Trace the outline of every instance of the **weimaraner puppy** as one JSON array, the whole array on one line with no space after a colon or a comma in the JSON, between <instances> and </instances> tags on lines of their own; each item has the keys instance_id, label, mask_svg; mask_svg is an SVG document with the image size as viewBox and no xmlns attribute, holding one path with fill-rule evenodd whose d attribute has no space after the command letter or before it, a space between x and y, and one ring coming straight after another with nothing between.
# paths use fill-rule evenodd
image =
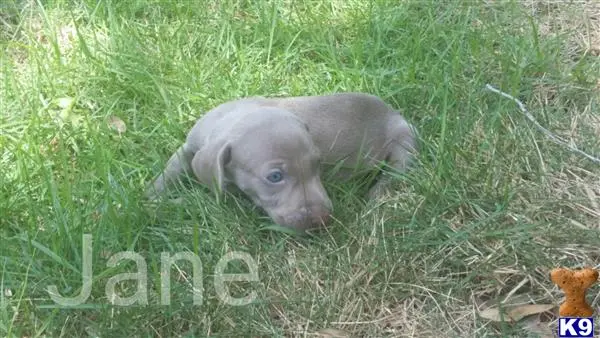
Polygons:
<instances>
[{"instance_id":1,"label":"weimaraner puppy","mask_svg":"<svg viewBox=\"0 0 600 338\"><path fill-rule=\"evenodd\" d=\"M165 169L148 188L147 196L153 200L183 173L193 173L199 182L220 193L234 187L238 188L269 215L275 223L301 231L326 224L332 212L332 204L321 182L321 171L324 166L342 168L341 175L347 177L352 171L375 168L382 162L399 171L405 170L416 152L416 131L402 116L376 96L360 93L339 93L330 95L281 98L250 97L224 103L211 110L199 119L188 134L185 142L170 158ZM371 197L377 195L388 183L384 176L370 190Z\"/></svg>"}]
</instances>

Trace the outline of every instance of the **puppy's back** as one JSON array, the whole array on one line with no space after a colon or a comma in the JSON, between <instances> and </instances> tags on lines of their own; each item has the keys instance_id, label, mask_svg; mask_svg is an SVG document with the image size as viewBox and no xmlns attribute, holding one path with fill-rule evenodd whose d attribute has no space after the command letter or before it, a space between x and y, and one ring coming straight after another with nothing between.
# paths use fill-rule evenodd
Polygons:
<instances>
[{"instance_id":1,"label":"puppy's back","mask_svg":"<svg viewBox=\"0 0 600 338\"><path fill-rule=\"evenodd\" d=\"M368 163L382 160L385 154L389 137L390 124L397 123L399 119L403 119L398 112L389 107L383 100L376 96L362 93L338 93L328 95L262 99L260 104L279 107L290 111L300 117L309 126L309 131L315 142L322 152L326 162L335 162L343 160L353 163L362 158L369 158Z\"/></svg>"}]
</instances>

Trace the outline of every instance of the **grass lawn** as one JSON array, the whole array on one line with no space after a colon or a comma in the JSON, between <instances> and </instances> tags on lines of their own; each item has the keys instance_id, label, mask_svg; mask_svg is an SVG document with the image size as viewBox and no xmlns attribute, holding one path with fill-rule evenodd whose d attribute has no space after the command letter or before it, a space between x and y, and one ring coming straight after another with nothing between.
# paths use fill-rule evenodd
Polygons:
<instances>
[{"instance_id":1,"label":"grass lawn","mask_svg":"<svg viewBox=\"0 0 600 338\"><path fill-rule=\"evenodd\" d=\"M521 100L543 127L589 154L600 157L600 8L599 4L537 1L375 1L353 0L315 1L214 1L100 0L66 1L3 0L0 9L0 336L18 337L233 336L330 336L424 337L549 336L556 329L558 308L564 294L548 277L554 267L600 267L600 165L557 144L540 132L510 100L484 88L488 83ZM309 95L356 90L376 94L401 111L420 130L420 152L414 170L396 178L393 194L381 201L365 201L358 183L325 182L334 204L335 222L323 232L307 237L269 230L270 222L247 200L230 196L220 200L200 185L183 184L172 193L185 201L148 206L143 197L144 185L158 173L199 115L220 103L245 96ZM221 257L235 251L248 254L257 267L257 280L225 283L232 297L255 296L251 304L235 306L224 302L214 281ZM201 261L202 303L192 303L192 264L178 260L171 270L170 304L161 303L161 257L161 253L191 252ZM82 293L83 261L88 258L94 263L89 298L68 308L53 301L47 289L53 285L64 298ZM524 318L492 318L495 311L525 304L550 305ZM116 279L138 271L146 278L146 287L139 289L136 278L116 283L117 296L105 291ZM146 295L148 304L112 305L116 296L128 297ZM226 265L226 273L247 273L250 267L238 260ZM599 282L588 291L588 303L600 308ZM126 259L111 267L120 251L136 252L141 262ZM81 238L86 233L93 237L90 257Z\"/></svg>"}]
</instances>

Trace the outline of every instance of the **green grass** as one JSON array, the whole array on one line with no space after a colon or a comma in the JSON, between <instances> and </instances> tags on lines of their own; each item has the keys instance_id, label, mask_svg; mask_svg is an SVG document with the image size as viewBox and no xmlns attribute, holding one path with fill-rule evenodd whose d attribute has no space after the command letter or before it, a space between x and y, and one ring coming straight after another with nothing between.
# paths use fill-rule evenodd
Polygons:
<instances>
[{"instance_id":1,"label":"green grass","mask_svg":"<svg viewBox=\"0 0 600 338\"><path fill-rule=\"evenodd\" d=\"M544 17L585 22L577 6L509 2L343 1L80 1L6 1L0 4L0 237L0 336L310 336L323 329L342 330L354 336L526 336L528 332L521 323L493 323L479 317L477 312L509 298L559 305L563 294L550 282L547 271L558 266L600 265L600 167L552 142L535 129L512 102L484 89L487 82L523 100L542 125L575 143L588 153L600 155L599 80L600 59L573 44L572 37L586 34L575 26L550 35L540 30ZM220 201L200 185L183 185L174 195L184 197L184 205L166 203L148 209L142 196L145 184L159 172L199 115L222 102L249 95L275 96L320 94L343 91L361 91L379 95L416 125L421 135L418 163L412 171L397 179L395 193L382 203L364 201L356 184L325 183L334 203L336 220L325 232L312 236L296 236L264 229L271 223L245 199L228 197ZM139 253L147 262L148 306L112 306L104 291L107 280L120 273L137 271L131 260L110 270L106 264L111 255L128 249ZM221 303L213 286L216 263L227 251L247 251L259 265L259 282L230 282L233 296L257 292L256 302L241 307ZM195 253L202 261L204 289L202 306L193 306L190 290L191 266L187 262L172 270L171 306L160 305L160 254L183 251ZM82 234L93 235L93 285L90 298L77 308L61 308L49 298L47 287L55 284L62 295L75 295L81 290ZM109 126L111 116L123 120L128 129L121 135ZM135 284L126 281L118 286L124 295L134 295ZM588 300L599 307L598 284L588 292ZM247 271L243 264L231 264L227 271Z\"/></svg>"}]
</instances>

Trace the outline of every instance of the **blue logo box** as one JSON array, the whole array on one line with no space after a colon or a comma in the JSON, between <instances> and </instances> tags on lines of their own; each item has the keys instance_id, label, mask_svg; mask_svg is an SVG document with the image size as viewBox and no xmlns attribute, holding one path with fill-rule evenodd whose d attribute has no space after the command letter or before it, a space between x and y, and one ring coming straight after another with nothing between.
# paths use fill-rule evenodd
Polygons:
<instances>
[{"instance_id":1,"label":"blue logo box","mask_svg":"<svg viewBox=\"0 0 600 338\"><path fill-rule=\"evenodd\" d=\"M564 317L560 317L558 324L558 338L584 338L593 337L594 333L594 321L593 317L586 318Z\"/></svg>"}]
</instances>

